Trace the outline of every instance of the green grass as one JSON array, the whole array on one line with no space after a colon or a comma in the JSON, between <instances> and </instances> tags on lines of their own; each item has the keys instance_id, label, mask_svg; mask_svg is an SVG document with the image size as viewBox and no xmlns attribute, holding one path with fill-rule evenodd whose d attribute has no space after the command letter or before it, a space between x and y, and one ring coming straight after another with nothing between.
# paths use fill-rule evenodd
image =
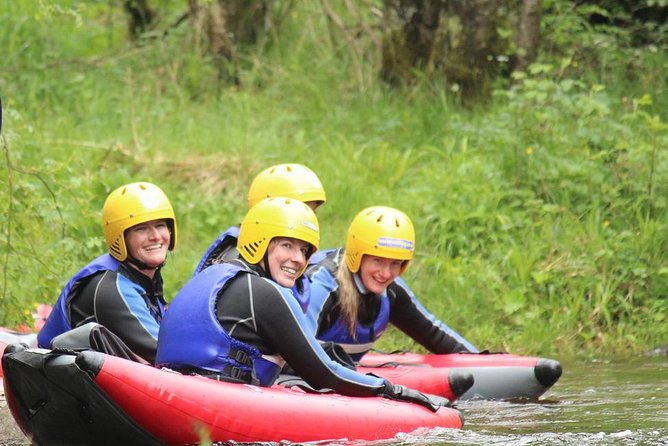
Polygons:
<instances>
[{"instance_id":1,"label":"green grass","mask_svg":"<svg viewBox=\"0 0 668 446\"><path fill-rule=\"evenodd\" d=\"M319 212L323 248L342 245L347 224L362 207L379 204L396 206L412 217L417 231L417 255L405 277L427 308L479 347L533 354L567 354L582 350L590 354L634 353L668 343L668 285L666 200L668 180L665 78L660 77L668 64L663 52L637 52L631 77L622 65L608 66L605 75L569 60L546 61L512 86L498 87L491 102L470 110L459 107L445 89L426 83L402 90L392 90L375 79L370 47L361 42L362 58L329 36L314 11L294 13L280 39L242 54L241 89L220 84L212 61L195 52L185 26L160 39L146 40L134 47L125 41L123 15L105 2L17 2L12 11L0 10L0 47L5 48L0 80L4 112L0 174L0 325L15 325L30 319L26 311L36 302L54 302L67 278L105 247L99 224L101 206L108 192L125 181L152 180L169 194L178 217L179 245L164 269L168 299L189 277L203 252L218 234L244 217L246 189L255 174L272 163L291 162L305 163L321 176L329 201ZM416 348L403 336L391 331L380 343L385 349ZM624 60L622 50L605 60Z\"/></svg>"}]
</instances>

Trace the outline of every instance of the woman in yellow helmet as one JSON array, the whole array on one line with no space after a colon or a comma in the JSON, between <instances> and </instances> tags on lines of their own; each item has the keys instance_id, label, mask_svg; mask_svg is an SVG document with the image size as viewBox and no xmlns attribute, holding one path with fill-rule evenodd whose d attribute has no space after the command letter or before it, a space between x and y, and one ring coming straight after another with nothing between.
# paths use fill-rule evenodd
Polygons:
<instances>
[{"instance_id":1,"label":"woman in yellow helmet","mask_svg":"<svg viewBox=\"0 0 668 446\"><path fill-rule=\"evenodd\" d=\"M300 164L291 163L274 165L265 169L256 176L250 185L247 196L247 204L248 210L263 199L277 196L291 198L305 203L315 212L326 200L326 195L323 187L317 175L309 168ZM210 265L236 259L238 255L236 248L239 230L239 226L234 226L221 233L206 251L195 270L195 275Z\"/></svg>"},{"instance_id":2,"label":"woman in yellow helmet","mask_svg":"<svg viewBox=\"0 0 668 446\"><path fill-rule=\"evenodd\" d=\"M320 180L312 170L301 164L293 163L289 164L278 164L265 169L256 176L252 182L247 195L248 209L265 198L280 196L292 198L304 202L315 212L326 200L326 195Z\"/></svg>"},{"instance_id":3,"label":"woman in yellow helmet","mask_svg":"<svg viewBox=\"0 0 668 446\"><path fill-rule=\"evenodd\" d=\"M173 209L167 197L162 190L153 184L144 181L121 186L109 194L102 209L102 224L109 252L96 258L73 276L65 286L38 338L39 346L45 348L59 347L82 348L89 347L107 353L153 363L155 356L159 326L164 312L163 281L160 271L166 260L167 252L175 248L177 241L177 227Z\"/></svg>"},{"instance_id":4,"label":"woman in yellow helmet","mask_svg":"<svg viewBox=\"0 0 668 446\"><path fill-rule=\"evenodd\" d=\"M247 195L248 210L263 199L280 196L294 199L305 203L315 212L317 208L326 202L326 195L323 187L317 175L309 168L300 164L292 163L275 165L265 169L256 176L252 182ZM239 235L239 226L232 226L225 231L212 243L203 256L193 274L197 274L211 265L237 259L239 254L236 248ZM299 278L294 285L296 297L305 312L308 305L308 283Z\"/></svg>"},{"instance_id":5,"label":"woman in yellow helmet","mask_svg":"<svg viewBox=\"0 0 668 446\"><path fill-rule=\"evenodd\" d=\"M286 360L311 387L332 389L343 394L361 396L377 395L419 403L433 410L449 402L441 397L430 397L379 378L360 374L331 360L310 331L304 330L305 316L290 289L305 270L308 260L319 245L319 225L314 212L301 201L284 197L262 199L250 209L241 224L237 246L240 257L231 261L212 265L190 279L173 300L161 326L156 363L184 373L196 373L220 380L270 386L275 383Z\"/></svg>"},{"instance_id":6,"label":"woman in yellow helmet","mask_svg":"<svg viewBox=\"0 0 668 446\"><path fill-rule=\"evenodd\" d=\"M433 353L477 352L476 348L460 335L438 320L423 307L400 276L405 271L413 257L415 248L415 234L412 222L403 212L389 207L375 206L363 210L355 216L348 230L345 248L323 251L313 258L306 273L311 280L308 313L309 326L313 329L321 342L332 342L342 347L355 361L359 361L380 337L390 322Z\"/></svg>"}]
</instances>

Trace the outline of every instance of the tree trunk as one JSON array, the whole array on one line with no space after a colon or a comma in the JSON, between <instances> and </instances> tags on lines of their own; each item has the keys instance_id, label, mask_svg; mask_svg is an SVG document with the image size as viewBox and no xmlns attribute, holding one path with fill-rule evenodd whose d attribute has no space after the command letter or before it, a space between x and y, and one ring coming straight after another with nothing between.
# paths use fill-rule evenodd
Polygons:
<instances>
[{"instance_id":1,"label":"tree trunk","mask_svg":"<svg viewBox=\"0 0 668 446\"><path fill-rule=\"evenodd\" d=\"M518 36L517 40L519 52L518 52L514 68L517 71L525 71L532 63L536 61L540 44L540 34L542 10L542 0L523 0L521 16L518 31Z\"/></svg>"},{"instance_id":2,"label":"tree trunk","mask_svg":"<svg viewBox=\"0 0 668 446\"><path fill-rule=\"evenodd\" d=\"M269 20L269 7L272 0L216 0L212 1L188 0L189 14L195 35L195 43L205 42L207 51L214 55L217 61L219 76L223 81L239 85L240 81L238 74L238 59L237 54L239 45L254 44L268 26Z\"/></svg>"},{"instance_id":3,"label":"tree trunk","mask_svg":"<svg viewBox=\"0 0 668 446\"><path fill-rule=\"evenodd\" d=\"M213 54L217 57L230 61L234 60L235 50L235 45L232 39L233 35L229 31L227 19L228 15L224 0L217 2L212 2L209 8L209 17L210 21L209 34L211 49Z\"/></svg>"},{"instance_id":4,"label":"tree trunk","mask_svg":"<svg viewBox=\"0 0 668 446\"><path fill-rule=\"evenodd\" d=\"M438 80L444 82L464 100L488 96L494 79L500 70L497 56L507 54L508 43L500 37L497 30L506 11L504 0L385 0L385 22L391 25L393 20L401 23L401 28L385 27L390 30L383 40L381 78L392 84L411 84L419 79Z\"/></svg>"},{"instance_id":5,"label":"tree trunk","mask_svg":"<svg viewBox=\"0 0 668 446\"><path fill-rule=\"evenodd\" d=\"M155 15L154 11L150 7L147 0L125 0L123 4L125 11L129 14L128 31L131 40L135 40L143 33L148 30L154 19Z\"/></svg>"},{"instance_id":6,"label":"tree trunk","mask_svg":"<svg viewBox=\"0 0 668 446\"><path fill-rule=\"evenodd\" d=\"M385 0L384 9L385 28L389 32L384 36L382 48L382 63L380 75L382 79L393 85L409 84L415 81L415 68L422 69L427 69L431 62L442 9L444 8L444 2L439 0L431 1L414 0L410 1L398 0ZM400 29L394 29L390 23L395 20L399 21Z\"/></svg>"},{"instance_id":7,"label":"tree trunk","mask_svg":"<svg viewBox=\"0 0 668 446\"><path fill-rule=\"evenodd\" d=\"M225 12L228 31L237 43L255 43L259 37L267 29L269 6L271 0L219 0L221 7Z\"/></svg>"}]
</instances>

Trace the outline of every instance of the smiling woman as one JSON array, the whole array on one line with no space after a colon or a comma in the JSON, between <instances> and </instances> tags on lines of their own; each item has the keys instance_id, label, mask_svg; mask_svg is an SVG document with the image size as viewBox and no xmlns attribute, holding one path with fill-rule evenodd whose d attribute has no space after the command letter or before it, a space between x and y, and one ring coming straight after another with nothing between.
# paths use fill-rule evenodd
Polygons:
<instances>
[{"instance_id":1,"label":"smiling woman","mask_svg":"<svg viewBox=\"0 0 668 446\"><path fill-rule=\"evenodd\" d=\"M177 227L173 209L167 197L161 189L151 183L139 182L125 185L111 192L107 198L102 210L102 224L109 252L96 258L73 276L63 290L38 338L39 346L45 348L89 348L141 362L153 362L157 346L158 330L164 312L163 283L160 271L166 260L167 251L175 248L177 240Z\"/></svg>"},{"instance_id":2,"label":"smiling woman","mask_svg":"<svg viewBox=\"0 0 668 446\"><path fill-rule=\"evenodd\" d=\"M149 277L153 277L157 268L165 262L168 249L170 245L171 233L166 219L159 219L146 222L132 227L127 230L125 236L130 258L134 258L133 266ZM138 265L146 266L140 268Z\"/></svg>"},{"instance_id":3,"label":"smiling woman","mask_svg":"<svg viewBox=\"0 0 668 446\"><path fill-rule=\"evenodd\" d=\"M307 274L311 279L311 301L308 311L309 324L315 328L317 337L321 342L332 342L341 346L354 360L359 361L380 337L390 322L432 352L441 353L477 352L474 346L428 312L415 297L404 281L399 276L406 270L414 255L415 245L415 231L411 220L404 212L383 205L363 209L355 216L348 229L345 249L336 249L322 252L312 258Z\"/></svg>"},{"instance_id":4,"label":"smiling woman","mask_svg":"<svg viewBox=\"0 0 668 446\"><path fill-rule=\"evenodd\" d=\"M270 276L280 285L287 288L291 288L302 274L308 260L314 248L308 243L298 239L278 237L271 241L267 250L267 268Z\"/></svg>"}]
</instances>

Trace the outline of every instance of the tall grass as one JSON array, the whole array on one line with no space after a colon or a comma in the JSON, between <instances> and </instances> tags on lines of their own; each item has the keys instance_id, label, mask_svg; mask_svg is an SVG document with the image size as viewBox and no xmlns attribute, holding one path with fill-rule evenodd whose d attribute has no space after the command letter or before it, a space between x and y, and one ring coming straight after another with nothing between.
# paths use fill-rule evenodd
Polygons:
<instances>
[{"instance_id":1,"label":"tall grass","mask_svg":"<svg viewBox=\"0 0 668 446\"><path fill-rule=\"evenodd\" d=\"M268 165L281 162L303 162L319 174L329 199L319 212L323 248L342 245L347 224L361 207L378 204L398 207L413 217L418 237L416 258L406 273L407 281L430 310L481 348L540 354L562 354L583 349L590 354L635 352L668 342L668 288L666 196L668 184L665 112L665 83L656 87L656 77L668 64L664 55L650 51L638 55L636 75L628 83L618 70L601 77L568 59L547 61L509 87L499 88L492 103L473 110L456 106L445 89L427 83L394 91L376 80L372 45L363 41L356 52L330 32L317 10L298 10L277 37L242 54L241 89L220 84L213 62L195 51L187 27L177 28L164 37L127 44L121 11L106 3L18 1L12 11L0 10L0 44L6 55L0 68L0 92L5 110L2 138L0 242L0 324L11 325L29 321L28 311L35 302L53 303L70 275L105 248L99 224L100 209L108 192L122 183L138 180L154 181L169 194L179 219L179 245L164 270L168 299L186 281L209 243L227 227L240 221L245 211L245 192L254 175ZM381 344L387 349L415 347L400 334L390 333Z\"/></svg>"}]
</instances>

